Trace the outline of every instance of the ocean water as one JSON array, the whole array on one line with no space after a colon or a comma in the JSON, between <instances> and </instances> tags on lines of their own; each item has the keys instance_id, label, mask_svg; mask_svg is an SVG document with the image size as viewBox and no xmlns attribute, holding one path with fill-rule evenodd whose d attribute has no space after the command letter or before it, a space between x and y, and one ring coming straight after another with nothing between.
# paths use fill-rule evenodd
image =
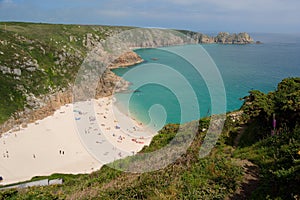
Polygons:
<instances>
[{"instance_id":1,"label":"ocean water","mask_svg":"<svg viewBox=\"0 0 300 200\"><path fill-rule=\"evenodd\" d=\"M181 50L194 56L197 61L209 70L212 66L202 62L201 55L198 56L193 45L188 45L180 47L169 47L161 49L139 49L135 52L140 55L146 62L132 67L113 70L117 75L122 76L132 83L129 93L121 93L116 95L121 107L128 107L131 114L141 121L152 126L157 126L161 127L168 123L182 123L198 119L205 116L222 112L222 110L212 109L212 93L208 87L206 79L200 74L195 69L187 59L173 53L174 48L181 48ZM196 48L202 48L208 53L220 74L226 94L226 111L232 111L240 108L243 102L240 99L248 94L248 91L254 89L266 92L272 91L283 78L300 76L300 37L293 35L288 36L264 34L255 34L254 39L263 41L265 43L258 45L222 45L214 44L200 45ZM222 97L214 96L214 98L221 101ZM212 85L209 87L219 87L220 84ZM213 93L215 96L219 93Z\"/></svg>"}]
</instances>

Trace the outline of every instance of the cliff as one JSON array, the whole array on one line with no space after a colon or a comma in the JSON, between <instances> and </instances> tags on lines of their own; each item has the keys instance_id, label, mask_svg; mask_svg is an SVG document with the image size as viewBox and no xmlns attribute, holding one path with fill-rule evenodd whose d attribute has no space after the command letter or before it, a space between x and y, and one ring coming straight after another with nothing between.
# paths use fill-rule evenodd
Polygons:
<instances>
[{"instance_id":1,"label":"cliff","mask_svg":"<svg viewBox=\"0 0 300 200\"><path fill-rule=\"evenodd\" d=\"M42 119L53 114L56 109L63 105L73 102L73 96L72 89L77 73L89 52L97 45L108 37L128 29L127 27L83 26L73 25L57 25L41 24L19 23L6 23L6 29L4 30L4 23L0 23L0 117L0 134L12 128L18 129L19 125L26 126L26 124ZM99 77L98 87L95 94L97 98L111 95L114 90L119 91L124 90L128 87L129 83L111 72L110 69L105 69L103 76ZM133 51L122 56L114 62L115 67L122 66L128 66L143 61ZM116 82L121 82L120 86L116 87Z\"/></svg>"}]
</instances>

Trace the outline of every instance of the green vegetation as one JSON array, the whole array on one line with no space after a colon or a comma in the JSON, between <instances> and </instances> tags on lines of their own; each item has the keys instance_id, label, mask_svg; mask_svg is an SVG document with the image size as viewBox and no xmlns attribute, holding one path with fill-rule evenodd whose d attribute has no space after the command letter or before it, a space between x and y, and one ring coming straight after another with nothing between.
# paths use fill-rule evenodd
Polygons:
<instances>
[{"instance_id":1,"label":"green vegetation","mask_svg":"<svg viewBox=\"0 0 300 200\"><path fill-rule=\"evenodd\" d=\"M250 91L250 95L244 98L245 102L241 109L244 111L244 116L246 120L252 122L248 124L248 128L242 139L241 144L245 146L255 143L258 139L262 139L267 137L271 135L271 130L274 130L273 123L274 117L276 121L276 129L274 134L280 134L287 131L292 132L293 130L300 121L300 78L287 78L277 85L279 86L276 91L265 94L259 91Z\"/></svg>"},{"instance_id":2,"label":"green vegetation","mask_svg":"<svg viewBox=\"0 0 300 200\"><path fill-rule=\"evenodd\" d=\"M243 135L240 142L240 148L235 153L235 157L249 160L256 164L260 167L261 184L253 194L253 198L258 199L272 198L273 199L288 199L299 198L300 184L300 106L300 78L289 78L283 80L278 86L276 91L265 94L258 91L251 91L249 96L245 98L245 102L242 108L245 113L245 118L248 119L248 126ZM276 127L274 132L273 121L274 115L276 120ZM273 131L274 136L271 137L271 131Z\"/></svg>"},{"instance_id":3,"label":"green vegetation","mask_svg":"<svg viewBox=\"0 0 300 200\"><path fill-rule=\"evenodd\" d=\"M247 159L259 166L260 170L261 183L258 187L256 191L253 192L253 199L264 199L268 198L275 199L292 199L298 195L299 199L300 179L300 155L297 153L300 149L300 128L298 127L293 131L287 131L287 130L280 132L280 134L260 141L251 146L245 148L239 149L235 152L235 157L243 159Z\"/></svg>"},{"instance_id":4,"label":"green vegetation","mask_svg":"<svg viewBox=\"0 0 300 200\"><path fill-rule=\"evenodd\" d=\"M74 81L76 74L86 55L94 43L106 38L116 32L129 29L129 27L90 26L74 25L36 24L31 23L9 22L0 22L0 116L0 124L6 121L11 115L17 111L21 111L26 107L34 107L34 105L28 104L28 97L37 97L65 89Z\"/></svg>"}]
</instances>

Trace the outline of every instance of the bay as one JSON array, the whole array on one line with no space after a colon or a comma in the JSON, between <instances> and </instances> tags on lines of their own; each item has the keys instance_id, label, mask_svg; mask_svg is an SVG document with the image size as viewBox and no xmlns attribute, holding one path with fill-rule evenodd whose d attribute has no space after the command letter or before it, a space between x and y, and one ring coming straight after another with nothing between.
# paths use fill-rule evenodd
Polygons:
<instances>
[{"instance_id":1,"label":"bay","mask_svg":"<svg viewBox=\"0 0 300 200\"><path fill-rule=\"evenodd\" d=\"M121 103L129 100L129 107L130 113L143 123L161 127L166 124L171 123L183 123L216 113L211 113L211 99L210 92L204 80L188 61L172 52L172 48L183 48L187 51L190 51L188 46L180 47L168 47L160 49L139 49L134 51L146 61L144 63L127 68L121 68L113 70L117 75L122 76L132 84L131 88L133 92L116 94L116 97L119 101L121 107L126 105L126 103ZM212 59L220 73L225 87L226 95L226 111L232 111L240 108L243 102L240 99L248 94L248 91L255 89L264 92L275 90L277 85L283 78L300 76L300 41L291 37L289 41L286 36L283 41L278 40L279 36L275 37L261 34L255 37L268 41L264 44L238 45L225 45L213 44L201 45ZM164 66L169 67L178 73L190 84L191 88L181 83L175 73L169 73L162 70ZM160 84L160 80L167 80L168 84L164 85ZM192 89L196 96L194 96L187 92ZM128 76L132 70L136 72ZM184 100L178 98L184 96ZM155 77L155 82L146 80L154 80ZM136 86L141 84L141 88Z\"/></svg>"}]
</instances>

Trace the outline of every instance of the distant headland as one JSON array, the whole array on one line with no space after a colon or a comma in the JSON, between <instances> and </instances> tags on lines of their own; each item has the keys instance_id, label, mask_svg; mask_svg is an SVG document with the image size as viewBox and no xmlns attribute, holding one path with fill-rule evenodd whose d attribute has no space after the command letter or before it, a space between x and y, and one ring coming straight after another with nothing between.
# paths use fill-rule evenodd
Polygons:
<instances>
[{"instance_id":1,"label":"distant headland","mask_svg":"<svg viewBox=\"0 0 300 200\"><path fill-rule=\"evenodd\" d=\"M215 44L213 43L222 44L251 44L255 43L253 38L247 33L246 32L240 33L235 33L231 34L227 32L221 32L216 36L210 36L202 33L189 31L183 30L179 31L181 32L192 38L196 41L201 44Z\"/></svg>"}]
</instances>

